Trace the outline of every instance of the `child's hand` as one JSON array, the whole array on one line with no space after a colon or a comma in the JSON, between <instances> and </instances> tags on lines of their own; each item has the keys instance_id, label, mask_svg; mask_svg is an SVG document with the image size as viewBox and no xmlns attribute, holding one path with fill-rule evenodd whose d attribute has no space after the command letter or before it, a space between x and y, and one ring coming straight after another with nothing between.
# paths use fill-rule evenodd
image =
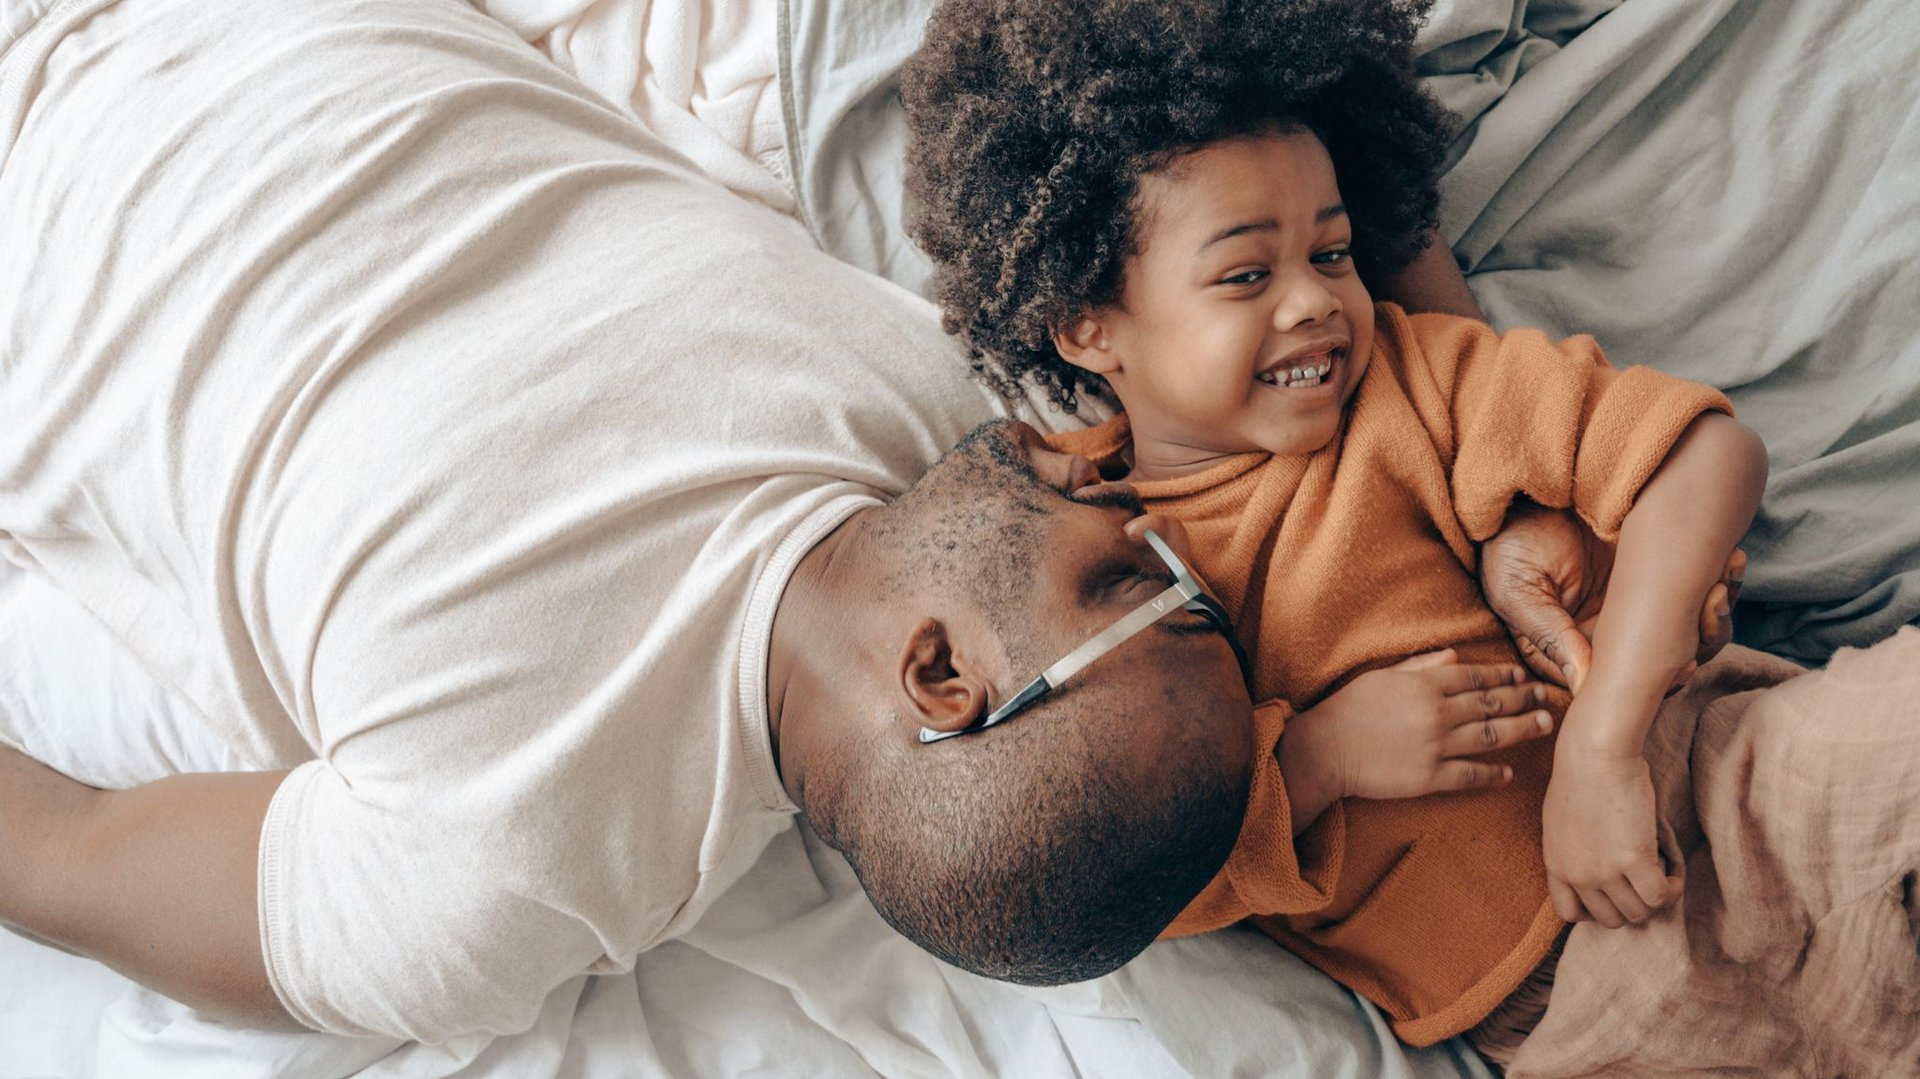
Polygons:
<instances>
[{"instance_id":1,"label":"child's hand","mask_svg":"<svg viewBox=\"0 0 1920 1079\"><path fill-rule=\"evenodd\" d=\"M1433 793L1499 786L1511 779L1511 768L1470 758L1546 735L1553 729L1551 715L1539 707L1545 699L1545 686L1525 680L1525 670L1511 664L1460 665L1451 649L1411 658L1391 668L1368 672L1290 722L1281 742L1283 772L1290 772L1288 756L1301 763L1298 770L1326 778L1334 797L1407 798Z\"/></svg>"},{"instance_id":2,"label":"child's hand","mask_svg":"<svg viewBox=\"0 0 1920 1079\"><path fill-rule=\"evenodd\" d=\"M1557 750L1554 771L1546 794L1543 812L1543 845L1550 897L1558 916L1571 923L1590 919L1608 928L1641 923L1680 895L1683 880L1666 875L1657 847L1654 796L1648 766L1642 755L1606 754L1564 740Z\"/></svg>"}]
</instances>

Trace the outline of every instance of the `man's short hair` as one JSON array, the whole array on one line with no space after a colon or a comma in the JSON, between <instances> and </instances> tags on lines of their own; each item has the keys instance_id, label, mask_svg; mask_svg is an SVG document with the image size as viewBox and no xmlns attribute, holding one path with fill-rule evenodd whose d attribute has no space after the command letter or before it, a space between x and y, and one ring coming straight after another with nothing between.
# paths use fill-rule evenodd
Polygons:
<instances>
[{"instance_id":1,"label":"man's short hair","mask_svg":"<svg viewBox=\"0 0 1920 1079\"><path fill-rule=\"evenodd\" d=\"M1063 692L1012 724L940 746L938 753L892 743L881 751L920 758L870 769L872 800L832 840L847 856L879 913L902 934L950 964L987 977L1035 985L1061 984L1099 976L1117 968L1148 946L1222 867L1236 840L1249 793L1245 771L1208 767L1189 754L1168 753L1167 761L1187 764L1150 791L1122 789L1101 767L1101 753L1088 742L1125 737L1126 721L1100 694ZM888 814L884 826L867 826L873 813Z\"/></svg>"},{"instance_id":2,"label":"man's short hair","mask_svg":"<svg viewBox=\"0 0 1920 1079\"><path fill-rule=\"evenodd\" d=\"M1097 668L1057 690L1014 722L932 746L897 738L846 739L829 767L810 770L806 801L823 838L845 854L877 909L902 934L951 964L996 979L1043 985L1083 980L1111 971L1146 947L1220 869L1234 845L1247 804L1249 776L1244 754L1225 762L1192 711L1210 688L1170 677L1141 690L1141 680L1101 679ZM964 582L1019 671L1036 673L1058 658L1059 643L1033 631L1030 585L1042 556L1049 492L1003 425L990 423L963 441L922 484L882 511L876 528L906 568L888 589L907 587L905 576ZM1131 738L1158 737L1149 775Z\"/></svg>"}]
</instances>

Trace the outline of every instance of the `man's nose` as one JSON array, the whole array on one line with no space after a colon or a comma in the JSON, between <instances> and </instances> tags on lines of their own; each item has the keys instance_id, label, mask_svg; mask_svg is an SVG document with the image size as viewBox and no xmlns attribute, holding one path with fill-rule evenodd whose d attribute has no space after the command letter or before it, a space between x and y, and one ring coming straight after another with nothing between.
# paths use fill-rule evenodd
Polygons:
<instances>
[{"instance_id":1,"label":"man's nose","mask_svg":"<svg viewBox=\"0 0 1920 1079\"><path fill-rule=\"evenodd\" d=\"M1129 521L1124 527L1126 534L1138 542L1145 544L1144 532L1150 529L1166 542L1183 562L1191 567L1193 560L1191 543L1184 525L1179 520L1158 512L1150 511Z\"/></svg>"}]
</instances>

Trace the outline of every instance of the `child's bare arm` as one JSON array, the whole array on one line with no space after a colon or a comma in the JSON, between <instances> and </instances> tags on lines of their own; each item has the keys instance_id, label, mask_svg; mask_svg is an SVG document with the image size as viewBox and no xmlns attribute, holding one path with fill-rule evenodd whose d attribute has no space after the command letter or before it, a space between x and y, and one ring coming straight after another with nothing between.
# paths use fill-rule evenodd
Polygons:
<instances>
[{"instance_id":1,"label":"child's bare arm","mask_svg":"<svg viewBox=\"0 0 1920 1079\"><path fill-rule=\"evenodd\" d=\"M1703 596L1720 580L1728 557L1751 523L1766 481L1766 453L1758 435L1729 416L1712 413L1697 417L1638 496L1623 522L1610 589L1594 631L1592 671L1578 693L1592 705L1611 705L1609 712L1567 727L1570 735L1595 749L1638 754L1655 706L1696 653L1698 613Z\"/></svg>"},{"instance_id":2,"label":"child's bare arm","mask_svg":"<svg viewBox=\"0 0 1920 1079\"><path fill-rule=\"evenodd\" d=\"M1695 420L1636 499L1623 524L1609 592L1594 630L1592 667L1565 718L1543 817L1549 884L1558 912L1571 921L1589 917L1609 926L1641 921L1677 896L1681 882L1664 874L1655 844L1652 786L1641 751L1645 736L1665 692L1696 655L1700 604L1720 580L1730 553L1749 525L1766 481L1765 449L1755 434L1728 416L1710 413Z\"/></svg>"}]
</instances>

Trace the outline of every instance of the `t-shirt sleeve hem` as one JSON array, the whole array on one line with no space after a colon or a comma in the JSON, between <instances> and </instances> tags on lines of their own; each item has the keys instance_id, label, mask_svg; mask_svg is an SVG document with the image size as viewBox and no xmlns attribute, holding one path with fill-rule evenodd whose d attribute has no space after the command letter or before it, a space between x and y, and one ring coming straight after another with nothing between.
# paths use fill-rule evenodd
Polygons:
<instances>
[{"instance_id":1,"label":"t-shirt sleeve hem","mask_svg":"<svg viewBox=\"0 0 1920 1079\"><path fill-rule=\"evenodd\" d=\"M283 897L285 852L289 843L289 823L294 805L317 770L326 766L320 761L310 761L290 771L271 798L261 830L257 863L257 908L262 956L269 984L280 1004L295 1021L314 1031L331 1032L302 1004L294 990L295 980L289 967L290 948L287 942Z\"/></svg>"}]
</instances>

